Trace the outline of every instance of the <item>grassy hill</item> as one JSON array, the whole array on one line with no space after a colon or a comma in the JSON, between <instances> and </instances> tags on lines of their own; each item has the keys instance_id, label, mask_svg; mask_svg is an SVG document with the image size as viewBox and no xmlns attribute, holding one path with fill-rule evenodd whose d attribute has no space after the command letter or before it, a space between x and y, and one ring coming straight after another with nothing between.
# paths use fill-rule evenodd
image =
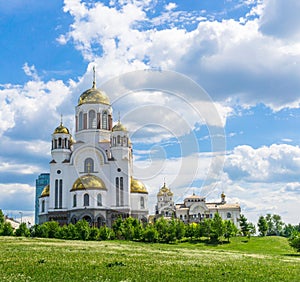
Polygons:
<instances>
[{"instance_id":1,"label":"grassy hill","mask_svg":"<svg viewBox=\"0 0 300 282\"><path fill-rule=\"evenodd\" d=\"M300 281L300 255L291 249L286 238L276 237L252 238L248 240L238 237L232 239L232 243L219 245L208 245L204 243L156 244L151 244L121 241L101 241L97 242L71 241L16 237L0 237L0 281L127 281Z\"/></svg>"}]
</instances>

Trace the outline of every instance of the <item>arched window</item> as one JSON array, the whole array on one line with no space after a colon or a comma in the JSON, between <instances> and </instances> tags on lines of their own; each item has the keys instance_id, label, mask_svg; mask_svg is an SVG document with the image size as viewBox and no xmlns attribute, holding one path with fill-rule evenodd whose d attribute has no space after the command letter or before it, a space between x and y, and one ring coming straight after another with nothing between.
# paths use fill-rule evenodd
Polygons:
<instances>
[{"instance_id":1,"label":"arched window","mask_svg":"<svg viewBox=\"0 0 300 282\"><path fill-rule=\"evenodd\" d=\"M55 194L54 192L55 196L55 209L59 208L59 190L58 179L56 179L55 182Z\"/></svg>"},{"instance_id":2,"label":"arched window","mask_svg":"<svg viewBox=\"0 0 300 282\"><path fill-rule=\"evenodd\" d=\"M107 129L108 124L107 119L107 112L104 112L102 116L102 129Z\"/></svg>"},{"instance_id":3,"label":"arched window","mask_svg":"<svg viewBox=\"0 0 300 282\"><path fill-rule=\"evenodd\" d=\"M83 112L80 112L79 115L79 124L78 129L81 130L83 129Z\"/></svg>"},{"instance_id":4,"label":"arched window","mask_svg":"<svg viewBox=\"0 0 300 282\"><path fill-rule=\"evenodd\" d=\"M41 212L44 213L45 211L45 200L42 200Z\"/></svg>"},{"instance_id":5,"label":"arched window","mask_svg":"<svg viewBox=\"0 0 300 282\"><path fill-rule=\"evenodd\" d=\"M58 148L62 148L62 139L60 138L58 138Z\"/></svg>"},{"instance_id":6,"label":"arched window","mask_svg":"<svg viewBox=\"0 0 300 282\"><path fill-rule=\"evenodd\" d=\"M119 177L116 177L115 188L116 186L116 206L119 206L120 204L119 200L120 194L119 179Z\"/></svg>"},{"instance_id":7,"label":"arched window","mask_svg":"<svg viewBox=\"0 0 300 282\"><path fill-rule=\"evenodd\" d=\"M231 218L231 213L229 212L227 212L227 218Z\"/></svg>"},{"instance_id":8,"label":"arched window","mask_svg":"<svg viewBox=\"0 0 300 282\"><path fill-rule=\"evenodd\" d=\"M84 197L83 201L84 199L83 204L85 206L89 206L89 195L88 194L84 194Z\"/></svg>"},{"instance_id":9,"label":"arched window","mask_svg":"<svg viewBox=\"0 0 300 282\"><path fill-rule=\"evenodd\" d=\"M77 205L77 196L75 193L73 196L73 207L76 207Z\"/></svg>"},{"instance_id":10,"label":"arched window","mask_svg":"<svg viewBox=\"0 0 300 282\"><path fill-rule=\"evenodd\" d=\"M88 128L96 128L96 114L94 110L90 110L88 116Z\"/></svg>"},{"instance_id":11,"label":"arched window","mask_svg":"<svg viewBox=\"0 0 300 282\"><path fill-rule=\"evenodd\" d=\"M145 208L144 197L140 197L140 208L143 209Z\"/></svg>"},{"instance_id":12,"label":"arched window","mask_svg":"<svg viewBox=\"0 0 300 282\"><path fill-rule=\"evenodd\" d=\"M120 144L121 142L121 138L119 134L117 137L117 144Z\"/></svg>"},{"instance_id":13,"label":"arched window","mask_svg":"<svg viewBox=\"0 0 300 282\"><path fill-rule=\"evenodd\" d=\"M99 194L97 196L97 206L102 206L102 196L103 195Z\"/></svg>"},{"instance_id":14,"label":"arched window","mask_svg":"<svg viewBox=\"0 0 300 282\"><path fill-rule=\"evenodd\" d=\"M84 172L89 173L94 172L94 162L92 158L87 158L86 160L85 158L84 165Z\"/></svg>"},{"instance_id":15,"label":"arched window","mask_svg":"<svg viewBox=\"0 0 300 282\"><path fill-rule=\"evenodd\" d=\"M123 177L120 177L120 205L123 206L124 206L124 192L123 181Z\"/></svg>"}]
</instances>

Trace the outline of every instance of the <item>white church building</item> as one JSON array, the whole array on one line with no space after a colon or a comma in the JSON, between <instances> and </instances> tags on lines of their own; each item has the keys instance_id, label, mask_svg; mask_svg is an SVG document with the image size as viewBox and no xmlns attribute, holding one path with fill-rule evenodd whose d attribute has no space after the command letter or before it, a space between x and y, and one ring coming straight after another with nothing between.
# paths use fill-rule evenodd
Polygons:
<instances>
[{"instance_id":1,"label":"white church building","mask_svg":"<svg viewBox=\"0 0 300 282\"><path fill-rule=\"evenodd\" d=\"M146 221L148 216L148 193L143 183L133 178L133 167L132 148L127 129L121 124L120 120L113 126L112 109L109 98L104 92L96 89L95 78L92 87L80 95L75 111L75 133L74 140L68 128L61 123L54 131L52 135L52 143L50 167L50 183L44 189L39 199L39 223L54 220L61 224L76 223L79 219L84 219L94 226L108 225L109 227L118 216L125 217L131 216Z\"/></svg>"}]
</instances>

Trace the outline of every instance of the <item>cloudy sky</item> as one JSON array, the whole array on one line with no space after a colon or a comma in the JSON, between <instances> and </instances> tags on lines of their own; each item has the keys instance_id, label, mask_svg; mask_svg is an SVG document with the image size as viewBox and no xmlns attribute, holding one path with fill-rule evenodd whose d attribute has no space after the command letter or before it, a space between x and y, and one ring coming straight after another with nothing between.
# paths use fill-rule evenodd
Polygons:
<instances>
[{"instance_id":1,"label":"cloudy sky","mask_svg":"<svg viewBox=\"0 0 300 282\"><path fill-rule=\"evenodd\" d=\"M92 67L96 67L97 86L109 94L114 110L114 119L118 120L118 113L130 132L133 145L135 162L134 173L148 188L150 200L150 212L153 212L157 192L165 180L175 194L176 203L193 193L206 196L208 201L218 200L222 191L226 193L228 202L240 202L243 213L254 223L260 215L268 213L280 214L286 223L298 224L300 220L300 48L300 2L296 0L184 0L170 1L148 0L97 1L63 0L42 1L34 0L0 1L0 192L0 208L17 219L21 210L24 216L33 217L35 180L40 173L49 171L51 134L60 121L61 113L65 124L72 132L74 128L74 108L81 93L92 86Z\"/></svg>"}]
</instances>

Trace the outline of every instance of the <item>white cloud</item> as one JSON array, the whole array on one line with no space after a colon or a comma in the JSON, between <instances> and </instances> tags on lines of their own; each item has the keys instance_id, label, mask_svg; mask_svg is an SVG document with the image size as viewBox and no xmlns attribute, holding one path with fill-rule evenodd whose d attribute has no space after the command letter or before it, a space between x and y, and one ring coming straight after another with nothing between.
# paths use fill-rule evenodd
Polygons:
<instances>
[{"instance_id":1,"label":"white cloud","mask_svg":"<svg viewBox=\"0 0 300 282\"><path fill-rule=\"evenodd\" d=\"M25 63L23 67L24 72L27 76L31 77L35 80L39 80L39 77L36 70L34 65L30 66L29 67L28 63Z\"/></svg>"},{"instance_id":2,"label":"white cloud","mask_svg":"<svg viewBox=\"0 0 300 282\"><path fill-rule=\"evenodd\" d=\"M0 205L1 209L13 211L13 210L18 211L32 211L34 208L35 191L34 187L27 184L19 183L10 183L4 184L0 183L0 192L1 190Z\"/></svg>"},{"instance_id":3,"label":"white cloud","mask_svg":"<svg viewBox=\"0 0 300 282\"><path fill-rule=\"evenodd\" d=\"M1 162L0 167L0 172L19 174L31 174L38 173L42 170L41 169L40 167L27 164L18 164L7 162Z\"/></svg>"},{"instance_id":4,"label":"white cloud","mask_svg":"<svg viewBox=\"0 0 300 282\"><path fill-rule=\"evenodd\" d=\"M175 9L177 6L177 4L173 2L171 2L169 3L165 6L165 9L168 11Z\"/></svg>"},{"instance_id":5,"label":"white cloud","mask_svg":"<svg viewBox=\"0 0 300 282\"><path fill-rule=\"evenodd\" d=\"M292 181L296 181L300 167L300 147L284 144L278 145L274 144L269 147L265 146L255 149L246 145L236 147L231 154L227 156L225 164L225 170L231 179L236 180L243 179L244 181L257 182L279 182L279 183Z\"/></svg>"},{"instance_id":6,"label":"white cloud","mask_svg":"<svg viewBox=\"0 0 300 282\"><path fill-rule=\"evenodd\" d=\"M284 39L297 40L299 43L300 35L300 29L299 31L300 19L299 15L300 9L300 2L297 0L287 0L283 1L279 0L264 0L264 8L260 23L260 29L263 33L271 36L278 37Z\"/></svg>"},{"instance_id":7,"label":"white cloud","mask_svg":"<svg viewBox=\"0 0 300 282\"><path fill-rule=\"evenodd\" d=\"M213 99L221 103L231 100L231 107L236 103L246 105L254 105L262 102L277 111L285 107L298 108L300 103L299 92L300 86L298 74L300 73L299 65L299 41L285 42L277 38L261 32L264 20L256 17L252 18L247 15L244 23L232 19L219 21L211 21L198 18L205 13L200 12L194 21L196 28L188 29L179 21L189 16L182 13L185 11L176 11L172 15L164 13L154 18L150 18L146 12L149 3L128 1L122 5L108 7L98 3L90 7L78 1L65 1L65 11L70 13L74 18L71 30L65 37L58 37L65 44L66 40L72 40L86 59L95 61L104 71L100 73L102 78L112 77L133 70L155 67L175 70L185 74L204 86ZM279 1L267 1L263 10L263 2L248 1L247 5L252 5L252 16L255 13L263 19L267 16L268 7L278 5ZM289 11L293 5L289 2L284 11ZM276 28L276 24L269 20L269 24Z\"/></svg>"},{"instance_id":8,"label":"white cloud","mask_svg":"<svg viewBox=\"0 0 300 282\"><path fill-rule=\"evenodd\" d=\"M3 134L6 130L10 129L12 133L16 132L19 137L26 133L26 134L31 137L35 134L40 137L44 132L47 126L54 129L54 124L58 124L57 115L58 117L57 110L64 100L70 96L69 88L61 81L55 81L53 80L46 82L39 80L34 66L30 67L26 64L24 66L24 71L35 80L30 80L22 86L16 85L3 85L2 88L0 97L1 111L0 115L1 119L0 132Z\"/></svg>"}]
</instances>

